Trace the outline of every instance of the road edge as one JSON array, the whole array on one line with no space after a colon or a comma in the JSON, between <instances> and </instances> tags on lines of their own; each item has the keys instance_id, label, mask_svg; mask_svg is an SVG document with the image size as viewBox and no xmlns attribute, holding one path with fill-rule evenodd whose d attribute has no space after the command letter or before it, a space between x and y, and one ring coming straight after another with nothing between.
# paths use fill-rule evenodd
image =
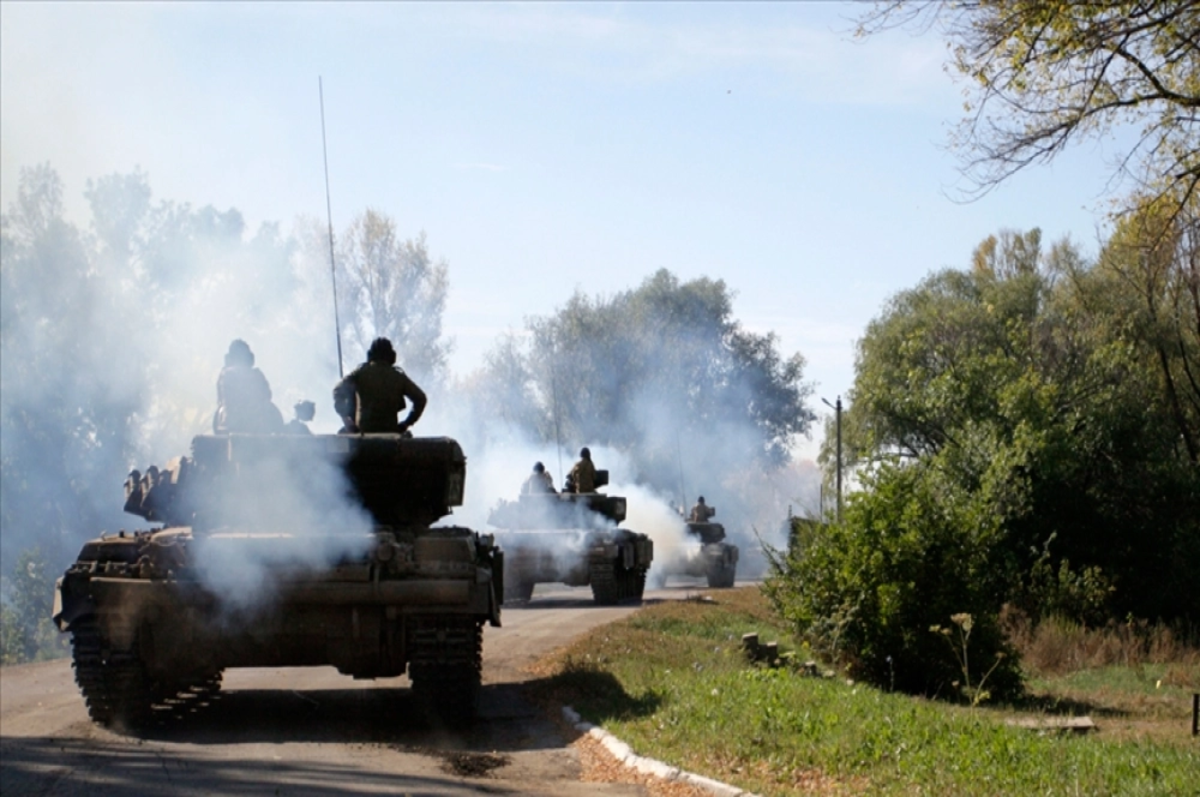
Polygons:
<instances>
[{"instance_id":1,"label":"road edge","mask_svg":"<svg viewBox=\"0 0 1200 797\"><path fill-rule=\"evenodd\" d=\"M703 790L716 797L758 797L758 795L728 784L669 765L663 762L636 754L631 747L612 734L599 727L583 721L579 714L569 706L563 706L561 710L564 720L579 732L590 736L600 742L610 754L623 765L643 774L669 781L683 782Z\"/></svg>"}]
</instances>

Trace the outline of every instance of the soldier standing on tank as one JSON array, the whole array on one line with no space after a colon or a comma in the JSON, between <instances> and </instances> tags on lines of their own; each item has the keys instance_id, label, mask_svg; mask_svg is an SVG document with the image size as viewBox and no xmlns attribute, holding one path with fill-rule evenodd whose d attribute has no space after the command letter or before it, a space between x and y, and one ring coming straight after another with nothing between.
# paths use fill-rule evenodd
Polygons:
<instances>
[{"instance_id":1,"label":"soldier standing on tank","mask_svg":"<svg viewBox=\"0 0 1200 797\"><path fill-rule=\"evenodd\" d=\"M524 483L522 487L522 494L556 493L554 486L552 476L545 469L544 464L537 461L533 467L533 471Z\"/></svg>"},{"instance_id":2,"label":"soldier standing on tank","mask_svg":"<svg viewBox=\"0 0 1200 797\"><path fill-rule=\"evenodd\" d=\"M390 340L381 337L374 340L368 351L367 361L344 378L334 389L333 394L335 409L345 422L340 433L405 433L422 416L427 400L425 393L396 365L396 353ZM413 403L407 418L397 423L398 413L406 408L406 399Z\"/></svg>"},{"instance_id":3,"label":"soldier standing on tank","mask_svg":"<svg viewBox=\"0 0 1200 797\"><path fill-rule=\"evenodd\" d=\"M700 523L707 523L716 514L716 509L707 505L703 496L699 496L696 504L691 510L689 518L689 522Z\"/></svg>"},{"instance_id":4,"label":"soldier standing on tank","mask_svg":"<svg viewBox=\"0 0 1200 797\"><path fill-rule=\"evenodd\" d=\"M583 447L580 452L580 459L573 467L567 478L568 486L568 492L581 493L590 493L595 492L595 476L596 470L592 461L589 448Z\"/></svg>"},{"instance_id":5,"label":"soldier standing on tank","mask_svg":"<svg viewBox=\"0 0 1200 797\"><path fill-rule=\"evenodd\" d=\"M230 345L225 358L225 365L219 375L217 383L218 408L214 418L214 433L268 433L281 431L283 426L282 415L271 401L272 393L268 382L262 371L254 366L255 357L245 340L235 339Z\"/></svg>"}]
</instances>

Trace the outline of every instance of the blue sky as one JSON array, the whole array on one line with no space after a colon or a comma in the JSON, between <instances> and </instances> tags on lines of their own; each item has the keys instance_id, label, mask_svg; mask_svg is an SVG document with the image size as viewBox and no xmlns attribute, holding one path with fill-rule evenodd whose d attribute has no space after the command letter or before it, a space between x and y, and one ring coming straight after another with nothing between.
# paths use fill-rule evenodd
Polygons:
<instances>
[{"instance_id":1,"label":"blue sky","mask_svg":"<svg viewBox=\"0 0 1200 797\"><path fill-rule=\"evenodd\" d=\"M962 183L948 135L962 113L962 85L945 72L946 44L936 33L897 32L855 41L852 18L862 7L844 3L485 4L287 3L0 3L0 202L8 209L21 167L49 161L65 180L69 210L82 222L85 180L142 167L158 199L241 210L250 224L325 216L318 77L323 78L334 224L339 229L369 206L394 217L405 237L426 232L430 253L449 262L450 290L444 329L457 343L451 369L462 375L476 367L499 333L520 329L526 316L551 314L577 289L604 295L634 287L660 267L684 278L723 278L736 293L735 314L747 328L778 333L784 353L802 352L819 398L844 393L853 382L854 344L891 294L914 285L933 269L966 264L976 243L1003 228L1040 227L1049 241L1069 235L1089 253L1095 250L1112 154L1101 142L1071 149L1051 165L1030 169L975 203L955 200ZM815 438L797 448L802 457L815 451Z\"/></svg>"}]
</instances>

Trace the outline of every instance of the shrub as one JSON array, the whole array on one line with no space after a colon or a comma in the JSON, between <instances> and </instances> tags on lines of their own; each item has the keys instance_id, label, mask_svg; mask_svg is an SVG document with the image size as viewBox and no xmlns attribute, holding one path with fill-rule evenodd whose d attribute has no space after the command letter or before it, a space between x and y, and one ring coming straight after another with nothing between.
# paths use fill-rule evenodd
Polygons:
<instances>
[{"instance_id":1,"label":"shrub","mask_svg":"<svg viewBox=\"0 0 1200 797\"><path fill-rule=\"evenodd\" d=\"M907 692L948 695L979 684L966 682L963 663L944 637L930 628L950 626L952 616L968 614L972 619L966 655L973 673L989 673L987 688L992 696L1007 697L1021 691L1019 659L1005 641L998 620L1008 572L998 541L1001 531L998 519L975 495L955 488L934 469L923 464L889 465L867 477L867 489L855 495L845 508L843 524L829 524L777 563L764 589L776 608L812 647L855 678Z\"/></svg>"}]
</instances>

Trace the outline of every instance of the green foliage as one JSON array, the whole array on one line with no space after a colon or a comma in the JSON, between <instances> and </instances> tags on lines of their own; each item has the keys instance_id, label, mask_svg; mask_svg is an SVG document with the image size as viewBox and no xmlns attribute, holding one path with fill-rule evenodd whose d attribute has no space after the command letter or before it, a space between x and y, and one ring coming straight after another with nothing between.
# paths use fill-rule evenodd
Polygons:
<instances>
[{"instance_id":1,"label":"green foliage","mask_svg":"<svg viewBox=\"0 0 1200 797\"><path fill-rule=\"evenodd\" d=\"M1065 558L1059 560L1056 567L1050 552L1050 546L1055 534L1043 546L1041 553L1029 569L1028 583L1019 602L1026 607L1037 607L1037 617L1043 618L1055 616L1074 618L1098 626L1111 617L1108 607L1111 596L1115 589L1110 579L1098 567L1090 566L1078 571L1071 568L1069 560Z\"/></svg>"},{"instance_id":2,"label":"green foliage","mask_svg":"<svg viewBox=\"0 0 1200 797\"><path fill-rule=\"evenodd\" d=\"M927 465L885 464L869 477L867 487L847 504L844 523L828 525L791 553L785 564L768 579L764 589L782 616L793 622L817 653L843 666L854 678L907 691L948 695L956 692L955 682L963 680L960 662L928 629L963 611L976 617L969 657L985 670L996 668L990 679L995 696L1010 696L1020 687L1017 658L1005 645L997 623L998 596L1002 595L1008 566L996 553L999 524L982 499L959 491L942 473Z\"/></svg>"},{"instance_id":3,"label":"green foliage","mask_svg":"<svg viewBox=\"0 0 1200 797\"><path fill-rule=\"evenodd\" d=\"M1035 621L1052 613L1093 624L1124 617L1200 617L1200 597L1193 580L1200 567L1200 475L1188 441L1194 429L1186 403L1200 407L1200 393L1192 394L1190 340L1197 330L1184 286L1195 257L1188 233L1155 216L1119 228L1096 265L1088 265L1066 242L1043 251L1039 233L1003 233L980 244L969 271L941 271L894 298L860 341L856 378L842 436L862 490L849 498L843 524L809 532L772 580L772 597L808 638L874 683L943 694L967 657L948 657L926 630L961 612L973 616L970 658L974 672L985 672L1005 648L998 629L999 611L1011 603ZM1001 693L1015 685L1017 661L1006 655L988 683ZM832 442L826 442L822 460L829 466Z\"/></svg>"},{"instance_id":4,"label":"green foliage","mask_svg":"<svg viewBox=\"0 0 1200 797\"><path fill-rule=\"evenodd\" d=\"M979 2L888 0L866 15L859 32L867 33L920 17L943 24L955 67L968 82L967 112L953 139L964 154L964 169L982 193L1028 165L1049 161L1074 141L1105 137L1110 131L1131 124L1141 129L1119 159L1115 177L1130 176L1137 186L1154 186L1151 194L1131 197L1124 210L1163 200L1178 210L1196 197L1200 177L1200 149L1195 145L1200 131L1195 110L1200 104L1200 50L1194 34L1200 27L1200 7L1192 0L1114 0L1102 3L1061 0L987 0Z\"/></svg>"},{"instance_id":5,"label":"green foliage","mask_svg":"<svg viewBox=\"0 0 1200 797\"><path fill-rule=\"evenodd\" d=\"M48 570L47 561L38 548L23 550L6 577L0 604L0 663L11 664L57 657L66 654L66 642L53 623L51 617L53 601L54 581Z\"/></svg>"}]
</instances>

